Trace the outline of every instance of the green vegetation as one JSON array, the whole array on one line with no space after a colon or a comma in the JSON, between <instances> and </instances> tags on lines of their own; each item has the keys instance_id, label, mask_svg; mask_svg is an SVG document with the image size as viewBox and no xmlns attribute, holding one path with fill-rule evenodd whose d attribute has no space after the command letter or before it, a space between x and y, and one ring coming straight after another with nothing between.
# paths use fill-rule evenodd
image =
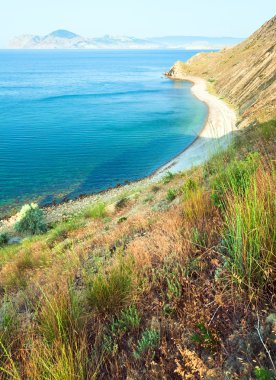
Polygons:
<instances>
[{"instance_id":1,"label":"green vegetation","mask_svg":"<svg viewBox=\"0 0 276 380\"><path fill-rule=\"evenodd\" d=\"M123 309L118 317L113 318L112 324L111 326L111 330L113 333L130 331L138 328L139 327L141 318L140 317L137 309L135 305L131 305L125 309Z\"/></svg>"},{"instance_id":2,"label":"green vegetation","mask_svg":"<svg viewBox=\"0 0 276 380\"><path fill-rule=\"evenodd\" d=\"M126 196L124 196L116 202L116 209L121 210L119 209L123 209L127 205L129 200L128 199Z\"/></svg>"},{"instance_id":3,"label":"green vegetation","mask_svg":"<svg viewBox=\"0 0 276 380\"><path fill-rule=\"evenodd\" d=\"M164 176L163 179L163 184L167 184L167 183L171 182L174 177L174 174L168 171Z\"/></svg>"},{"instance_id":4,"label":"green vegetation","mask_svg":"<svg viewBox=\"0 0 276 380\"><path fill-rule=\"evenodd\" d=\"M82 222L80 218L71 218L67 220L66 221L57 223L49 232L47 237L47 241L50 245L54 243L62 240L66 238L70 232L71 231L73 231L78 228L82 226Z\"/></svg>"},{"instance_id":5,"label":"green vegetation","mask_svg":"<svg viewBox=\"0 0 276 380\"><path fill-rule=\"evenodd\" d=\"M0 233L0 247L2 247L8 243L9 238L7 233Z\"/></svg>"},{"instance_id":6,"label":"green vegetation","mask_svg":"<svg viewBox=\"0 0 276 380\"><path fill-rule=\"evenodd\" d=\"M158 184L147 186L134 193L119 193L117 203L99 202L88 208L51 225L46 232L39 208L32 206L25 207L21 217L24 232L32 235L23 239L20 244L6 245L7 239L17 235L17 231L8 231L8 235L0 235L0 379L21 379L68 380L145 378L152 380L162 378L189 379L274 379L275 371L271 358L273 350L275 317L272 301L275 264L275 172L273 167L275 154L275 121L242 130L227 150L216 155L204 165L186 172L173 175L169 173Z\"/></svg>"},{"instance_id":7,"label":"green vegetation","mask_svg":"<svg viewBox=\"0 0 276 380\"><path fill-rule=\"evenodd\" d=\"M275 379L272 372L264 368L256 367L254 370L254 374L256 378L256 379L261 380L271 380Z\"/></svg>"},{"instance_id":8,"label":"green vegetation","mask_svg":"<svg viewBox=\"0 0 276 380\"><path fill-rule=\"evenodd\" d=\"M246 285L251 291L255 288L258 290L265 285L272 269L273 252L275 252L276 242L276 232L275 196L272 179L261 170L248 180L246 186L239 193L234 190L231 195L226 198L225 224L223 236L223 242L228 253L227 262L231 269L233 278L241 285Z\"/></svg>"},{"instance_id":9,"label":"green vegetation","mask_svg":"<svg viewBox=\"0 0 276 380\"><path fill-rule=\"evenodd\" d=\"M167 195L167 200L170 202L174 200L176 198L177 194L177 190L172 188L170 188L169 190L168 188Z\"/></svg>"},{"instance_id":10,"label":"green vegetation","mask_svg":"<svg viewBox=\"0 0 276 380\"><path fill-rule=\"evenodd\" d=\"M106 215L105 204L100 202L88 208L84 211L84 215L86 218L90 218L99 219L104 218Z\"/></svg>"},{"instance_id":11,"label":"green vegetation","mask_svg":"<svg viewBox=\"0 0 276 380\"><path fill-rule=\"evenodd\" d=\"M226 168L220 169L214 177L212 182L212 186L213 190L212 197L216 206L223 207L227 197L227 193L231 191L235 195L239 195L244 193L248 187L251 178L253 174L257 169L260 158L258 153L248 154L244 160L240 160L234 159L230 162Z\"/></svg>"},{"instance_id":12,"label":"green vegetation","mask_svg":"<svg viewBox=\"0 0 276 380\"><path fill-rule=\"evenodd\" d=\"M87 299L91 308L95 308L102 313L116 311L129 300L134 287L133 284L133 275L131 266L131 262L121 260L113 268L112 266L107 274L105 271L99 273L95 276L91 276L87 275Z\"/></svg>"},{"instance_id":13,"label":"green vegetation","mask_svg":"<svg viewBox=\"0 0 276 380\"><path fill-rule=\"evenodd\" d=\"M198 323L197 326L197 332L194 333L191 338L194 342L198 343L200 346L212 349L213 348L215 344L215 340L212 334L204 324L205 323Z\"/></svg>"},{"instance_id":14,"label":"green vegetation","mask_svg":"<svg viewBox=\"0 0 276 380\"><path fill-rule=\"evenodd\" d=\"M35 204L27 204L22 207L22 208L18 216L17 222L16 222L15 226L15 230L20 233L25 233L33 235L38 234L40 234L46 232L47 228L46 224L44 220L43 211L39 209L37 205Z\"/></svg>"},{"instance_id":15,"label":"green vegetation","mask_svg":"<svg viewBox=\"0 0 276 380\"><path fill-rule=\"evenodd\" d=\"M159 333L157 331L149 329L146 329L143 333L141 337L138 341L137 343L137 347L133 354L136 359L140 359L142 355L146 353L147 351L155 349L157 347L160 337Z\"/></svg>"}]
</instances>

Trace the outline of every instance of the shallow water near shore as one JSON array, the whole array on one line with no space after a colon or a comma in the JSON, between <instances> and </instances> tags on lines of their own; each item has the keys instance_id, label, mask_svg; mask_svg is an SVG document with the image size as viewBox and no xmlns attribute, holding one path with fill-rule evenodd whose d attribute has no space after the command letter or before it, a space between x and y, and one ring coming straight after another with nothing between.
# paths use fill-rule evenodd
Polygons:
<instances>
[{"instance_id":1,"label":"shallow water near shore","mask_svg":"<svg viewBox=\"0 0 276 380\"><path fill-rule=\"evenodd\" d=\"M89 194L148 176L191 144L203 126L208 112L207 106L194 97L190 91L192 84L187 82L174 82L162 77L162 73L169 69L177 59L186 60L198 51L9 51L0 51L0 217L13 207L31 200L36 200L45 203L65 198L74 198L82 194Z\"/></svg>"}]
</instances>

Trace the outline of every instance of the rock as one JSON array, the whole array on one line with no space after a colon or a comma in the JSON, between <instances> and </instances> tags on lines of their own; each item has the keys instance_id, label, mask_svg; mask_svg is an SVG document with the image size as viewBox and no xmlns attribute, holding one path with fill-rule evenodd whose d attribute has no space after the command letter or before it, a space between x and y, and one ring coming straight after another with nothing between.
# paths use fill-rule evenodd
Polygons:
<instances>
[{"instance_id":1,"label":"rock","mask_svg":"<svg viewBox=\"0 0 276 380\"><path fill-rule=\"evenodd\" d=\"M111 204L110 204L106 206L106 211L108 215L111 215L115 213L116 211L116 202Z\"/></svg>"},{"instance_id":2,"label":"rock","mask_svg":"<svg viewBox=\"0 0 276 380\"><path fill-rule=\"evenodd\" d=\"M21 237L15 236L13 237L12 237L8 240L8 244L10 245L15 244L19 244L21 243L23 239Z\"/></svg>"}]
</instances>

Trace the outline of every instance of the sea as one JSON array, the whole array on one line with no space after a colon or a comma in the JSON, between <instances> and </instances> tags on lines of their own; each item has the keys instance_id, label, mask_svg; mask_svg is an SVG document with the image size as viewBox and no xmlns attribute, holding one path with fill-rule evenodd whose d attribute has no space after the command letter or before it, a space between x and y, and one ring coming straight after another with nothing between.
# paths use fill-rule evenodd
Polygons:
<instances>
[{"instance_id":1,"label":"sea","mask_svg":"<svg viewBox=\"0 0 276 380\"><path fill-rule=\"evenodd\" d=\"M171 160L192 143L205 123L208 111L207 106L194 97L191 92L191 82L170 81L163 74L178 60L185 61L199 51L163 50L0 50L0 217L31 201L44 205L50 203L57 203L84 195L94 193L151 175L161 166Z\"/></svg>"}]
</instances>

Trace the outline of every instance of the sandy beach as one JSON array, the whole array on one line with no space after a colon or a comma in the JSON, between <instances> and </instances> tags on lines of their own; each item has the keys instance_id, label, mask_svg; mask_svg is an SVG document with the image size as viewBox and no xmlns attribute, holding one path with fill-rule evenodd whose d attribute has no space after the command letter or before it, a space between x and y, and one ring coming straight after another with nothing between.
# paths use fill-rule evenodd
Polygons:
<instances>
[{"instance_id":1,"label":"sandy beach","mask_svg":"<svg viewBox=\"0 0 276 380\"><path fill-rule=\"evenodd\" d=\"M177 71L177 65L173 75L173 76L168 77L173 80L183 80L192 82L193 86L191 90L194 96L207 104L209 112L205 125L194 142L179 155L174 159L159 169L155 175L158 179L168 170L174 173L185 170L202 163L208 159L212 155L224 147L230 142L233 132L237 130L236 123L237 120L235 111L228 106L228 105L217 97L211 94L207 90L207 84L205 80L198 77L186 76Z\"/></svg>"},{"instance_id":2,"label":"sandy beach","mask_svg":"<svg viewBox=\"0 0 276 380\"><path fill-rule=\"evenodd\" d=\"M189 169L202 163L218 150L224 147L230 142L233 133L236 129L236 114L228 105L218 98L207 91L207 85L206 81L198 77L186 76L182 75L181 72L174 71L174 75L169 78L173 80L183 80L192 82L193 86L191 90L194 96L207 104L209 110L206 122L200 133L195 141L179 155L164 165L151 175L139 181L135 182L116 188L107 190L98 194L89 195L57 205L53 205L45 208L46 216L48 222L54 222L75 213L79 212L84 208L97 201L110 203L117 198L130 191L138 191L143 187L160 180L167 171L174 173ZM11 228L15 221L16 215L8 219L0 221L0 231L4 229Z\"/></svg>"}]
</instances>

